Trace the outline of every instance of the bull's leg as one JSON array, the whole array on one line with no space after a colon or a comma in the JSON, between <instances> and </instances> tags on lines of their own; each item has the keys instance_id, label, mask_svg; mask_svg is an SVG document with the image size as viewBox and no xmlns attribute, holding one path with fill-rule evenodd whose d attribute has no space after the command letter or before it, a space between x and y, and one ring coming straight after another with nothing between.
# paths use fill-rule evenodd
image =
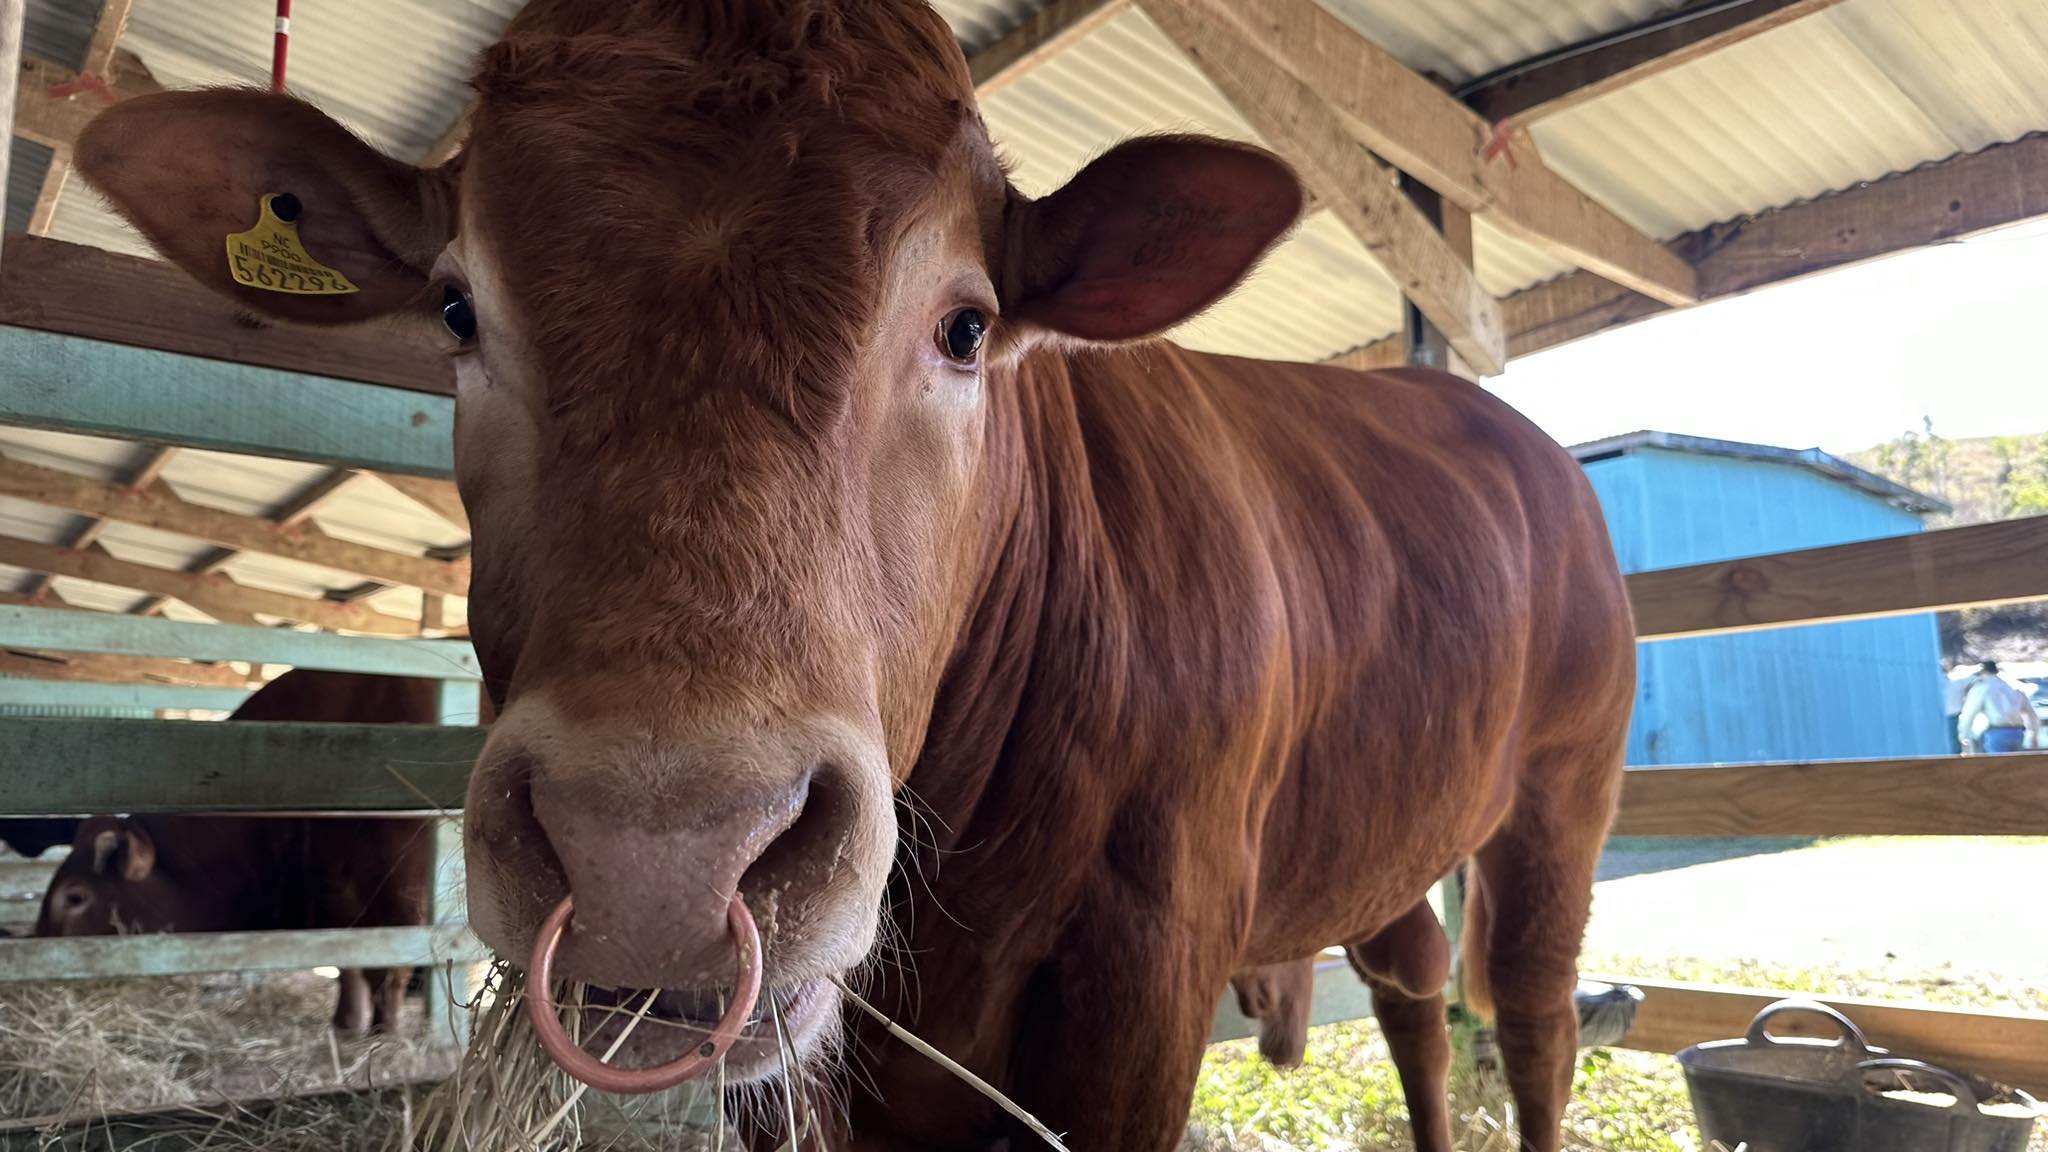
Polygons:
<instances>
[{"instance_id":1,"label":"bull's leg","mask_svg":"<svg viewBox=\"0 0 2048 1152\"><path fill-rule=\"evenodd\" d=\"M337 991L337 1003L332 1022L334 1029L345 1036L360 1036L371 1026L372 1010L369 984L362 969L341 969Z\"/></svg>"},{"instance_id":2,"label":"bull's leg","mask_svg":"<svg viewBox=\"0 0 2048 1152\"><path fill-rule=\"evenodd\" d=\"M1478 917L1484 922L1473 925L1483 941L1485 987L1472 997L1472 967L1467 967L1467 995L1482 1005L1489 996L1497 1014L1497 1032L1509 1088L1516 1103L1523 1147L1530 1152L1557 1152L1564 1110L1569 1099L1579 1034L1574 996L1578 956L1591 905L1592 885L1613 799L1604 781L1579 796L1568 789L1525 789L1510 820L1479 853ZM1528 779L1565 779L1533 765Z\"/></svg>"},{"instance_id":3,"label":"bull's leg","mask_svg":"<svg viewBox=\"0 0 2048 1152\"><path fill-rule=\"evenodd\" d=\"M1229 983L1236 948L1225 930L1139 923L1131 905L1120 905L1114 913L1077 914L1075 928L1033 978L1020 1018L1024 1021L1012 1063L1015 1098L1075 1149L1115 1149L1119 1152L1173 1152L1180 1144L1218 1000ZM1009 1152L1045 1147L1021 1125L1011 1125Z\"/></svg>"},{"instance_id":4,"label":"bull's leg","mask_svg":"<svg viewBox=\"0 0 2048 1152\"><path fill-rule=\"evenodd\" d=\"M1348 958L1371 992L1376 1017L1401 1080L1417 1152L1452 1152L1452 1128L1447 1096L1451 1051L1444 994L1450 967L1448 942L1427 900L1421 902L1369 940L1347 947Z\"/></svg>"},{"instance_id":5,"label":"bull's leg","mask_svg":"<svg viewBox=\"0 0 2048 1152\"><path fill-rule=\"evenodd\" d=\"M408 966L373 970L370 974L370 983L374 998L371 1031L380 1034L399 1031L404 996L412 971Z\"/></svg>"}]
</instances>

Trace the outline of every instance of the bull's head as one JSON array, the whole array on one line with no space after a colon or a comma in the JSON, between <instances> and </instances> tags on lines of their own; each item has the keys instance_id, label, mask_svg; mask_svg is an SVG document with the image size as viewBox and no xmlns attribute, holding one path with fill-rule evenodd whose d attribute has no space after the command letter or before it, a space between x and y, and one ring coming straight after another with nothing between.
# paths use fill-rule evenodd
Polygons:
<instances>
[{"instance_id":1,"label":"bull's head","mask_svg":"<svg viewBox=\"0 0 2048 1152\"><path fill-rule=\"evenodd\" d=\"M205 927L204 918L192 914L189 896L158 873L155 844L145 830L123 819L99 816L81 824L69 856L60 865L46 891L35 930L37 936L87 936L142 931L166 931L175 926Z\"/></svg>"},{"instance_id":2,"label":"bull's head","mask_svg":"<svg viewBox=\"0 0 2048 1152\"><path fill-rule=\"evenodd\" d=\"M472 780L466 822L470 910L479 935L505 955L525 956L538 923L567 892L576 902L560 970L603 986L673 989L656 1012L701 1017L733 969L724 908L738 890L763 926L768 990L786 1006L798 1048L813 1053L836 1011L826 980L859 965L872 947L896 834L892 795L918 759L940 681L1024 493L1019 373L1065 373L1060 362L1021 363L1035 344L1119 343L1160 333L1225 294L1296 218L1303 198L1294 177L1266 152L1215 140L1158 137L1113 149L1045 200L1019 196L994 158L959 48L938 16L912 0L667 5L534 0L480 64L471 134L457 163L424 171L379 155L303 103L253 92L180 93L134 99L103 115L78 143L77 164L172 260L252 307L292 319L337 323L413 311L443 324L458 381L457 478L476 535L470 620L500 717ZM360 289L347 295L287 295L237 282L222 247L273 193L290 193L306 252ZM770 1071L775 1046L756 1029L728 1061L739 1078ZM653 1029L642 1059L688 1045L687 1033Z\"/></svg>"}]
</instances>

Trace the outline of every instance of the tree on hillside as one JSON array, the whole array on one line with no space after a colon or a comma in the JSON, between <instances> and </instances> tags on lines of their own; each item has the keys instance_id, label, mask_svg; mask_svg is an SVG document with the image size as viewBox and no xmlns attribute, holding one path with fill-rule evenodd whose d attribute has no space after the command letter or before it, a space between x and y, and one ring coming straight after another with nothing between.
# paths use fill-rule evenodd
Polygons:
<instances>
[{"instance_id":1,"label":"tree on hillside","mask_svg":"<svg viewBox=\"0 0 2048 1152\"><path fill-rule=\"evenodd\" d=\"M1928 419L1921 427L1852 457L1853 462L1896 482L1939 497L1954 507L1953 513L1928 517L1929 527L1948 527L2048 514L2048 433L1955 441L1939 436ZM1943 652L1951 659L2036 659L2048 652L2048 604L2013 604L1940 615Z\"/></svg>"}]
</instances>

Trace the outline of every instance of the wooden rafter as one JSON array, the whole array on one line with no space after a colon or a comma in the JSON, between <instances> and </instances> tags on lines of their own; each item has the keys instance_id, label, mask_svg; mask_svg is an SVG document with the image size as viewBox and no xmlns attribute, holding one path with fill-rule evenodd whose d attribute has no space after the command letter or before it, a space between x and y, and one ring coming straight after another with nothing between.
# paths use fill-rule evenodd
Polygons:
<instances>
[{"instance_id":1,"label":"wooden rafter","mask_svg":"<svg viewBox=\"0 0 2048 1152\"><path fill-rule=\"evenodd\" d=\"M77 552L54 544L0 537L0 563L57 576L86 580L176 599L210 615L236 622L248 622L255 613L312 624L332 630L408 636L416 631L415 623L378 612L364 605L315 600L247 587L227 578L180 572L118 559L98 546Z\"/></svg>"},{"instance_id":2,"label":"wooden rafter","mask_svg":"<svg viewBox=\"0 0 2048 1152\"><path fill-rule=\"evenodd\" d=\"M108 82L115 63L118 40L124 32L134 0L104 0L79 71L86 77ZM26 229L33 235L46 234L53 221L58 203L67 182L71 162L70 147L66 145L55 150L47 167ZM147 74L136 61L129 71L131 89L142 87L133 78L135 73ZM89 91L65 99L91 101L95 94Z\"/></svg>"},{"instance_id":3,"label":"wooden rafter","mask_svg":"<svg viewBox=\"0 0 2048 1152\"><path fill-rule=\"evenodd\" d=\"M378 477L403 495L415 501L453 526L466 533L470 533L470 525L457 488L450 481L392 473L388 474L379 473Z\"/></svg>"},{"instance_id":4,"label":"wooden rafter","mask_svg":"<svg viewBox=\"0 0 2048 1152\"><path fill-rule=\"evenodd\" d=\"M406 585L454 595L466 595L469 571L468 561L444 562L375 548L326 535L308 523L289 527L185 501L164 487L146 489L102 484L87 477L0 457L0 494L59 507L90 516L132 524L206 541L224 549L259 553L359 574L390 584Z\"/></svg>"},{"instance_id":5,"label":"wooden rafter","mask_svg":"<svg viewBox=\"0 0 2048 1152\"><path fill-rule=\"evenodd\" d=\"M159 481L163 471L178 450L172 447L154 446L148 449L144 462L127 478L126 487L132 491L141 493ZM92 515L68 543L69 548L83 549L96 542L111 522L105 516ZM33 598L40 597L50 591L52 578L47 574L39 574L31 585L29 595Z\"/></svg>"},{"instance_id":6,"label":"wooden rafter","mask_svg":"<svg viewBox=\"0 0 2048 1152\"><path fill-rule=\"evenodd\" d=\"M1310 88L1249 42L1232 26L1178 0L1139 0L1139 6L1174 44L1195 63L1265 141L1291 161L1318 198L1387 269L1401 289L1439 329L1459 356L1483 374L1498 374L1507 358L1500 308L1432 222L1398 186L1397 172L1367 152L1347 131L1341 117Z\"/></svg>"},{"instance_id":7,"label":"wooden rafter","mask_svg":"<svg viewBox=\"0 0 2048 1152\"><path fill-rule=\"evenodd\" d=\"M1173 0L1209 21L1228 25L1339 111L1354 137L1373 152L1473 214L1486 213L1494 223L1566 261L1674 306L1698 299L1697 277L1690 266L1551 170L1533 148L1495 148L1489 123L1312 0Z\"/></svg>"},{"instance_id":8,"label":"wooden rafter","mask_svg":"<svg viewBox=\"0 0 2048 1152\"><path fill-rule=\"evenodd\" d=\"M2048 215L2048 134L2037 134L1806 201L1688 233L1668 243L1670 252L1697 265L1702 300L1726 297ZM1664 304L1587 273L1575 273L1514 293L1502 300L1510 358L1527 355L1668 311ZM1399 338L1388 337L1331 358L1330 363L1368 369L1398 362Z\"/></svg>"},{"instance_id":9,"label":"wooden rafter","mask_svg":"<svg viewBox=\"0 0 2048 1152\"><path fill-rule=\"evenodd\" d=\"M243 674L226 664L203 664L163 658L46 652L26 649L0 648L0 675L20 678L107 683L150 682L218 687L256 687L261 680Z\"/></svg>"},{"instance_id":10,"label":"wooden rafter","mask_svg":"<svg viewBox=\"0 0 2048 1152\"><path fill-rule=\"evenodd\" d=\"M1603 37L1505 69L1457 89L1456 95L1487 121L1518 127L1657 75L1836 5L1842 0L1750 0L1732 5L1700 0L1621 34Z\"/></svg>"},{"instance_id":11,"label":"wooden rafter","mask_svg":"<svg viewBox=\"0 0 2048 1152\"><path fill-rule=\"evenodd\" d=\"M16 109L15 134L65 153L87 123L108 105L102 85L119 100L162 89L133 53L116 49L105 74L97 73L88 81L80 71L37 57L23 56L16 86Z\"/></svg>"},{"instance_id":12,"label":"wooden rafter","mask_svg":"<svg viewBox=\"0 0 2048 1152\"><path fill-rule=\"evenodd\" d=\"M452 366L425 325L400 322L344 327L296 326L260 321L229 299L205 288L172 264L45 238L10 236L5 261L0 261L0 323L170 352L445 395L454 393Z\"/></svg>"}]
</instances>

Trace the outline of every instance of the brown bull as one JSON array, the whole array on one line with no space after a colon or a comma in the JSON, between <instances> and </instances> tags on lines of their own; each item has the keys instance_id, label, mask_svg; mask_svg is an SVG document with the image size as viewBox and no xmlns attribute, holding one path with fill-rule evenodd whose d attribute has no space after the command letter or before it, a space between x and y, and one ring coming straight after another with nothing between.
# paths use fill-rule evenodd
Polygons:
<instances>
[{"instance_id":1,"label":"brown bull","mask_svg":"<svg viewBox=\"0 0 2048 1152\"><path fill-rule=\"evenodd\" d=\"M427 920L432 838L430 821L418 819L163 814L90 818L80 825L71 853L51 879L35 930L42 937L148 932L202 932L422 925ZM239 721L432 724L438 721L439 681L294 669L250 696L230 718ZM333 1025L342 1032L386 1031L396 1026L411 968L342 970Z\"/></svg>"},{"instance_id":2,"label":"brown bull","mask_svg":"<svg viewBox=\"0 0 2048 1152\"><path fill-rule=\"evenodd\" d=\"M250 91L138 97L105 114L78 143L77 164L171 259L251 307L310 322L438 312L457 368L457 476L475 531L472 630L502 715L473 776L466 829L474 925L502 955L524 957L548 909L574 893L561 973L617 989L662 988L657 1019L702 1024L734 969L724 909L738 890L766 939L766 982L802 1061L828 1079L835 1051L860 1054L837 1149L997 1148L1029 1140L986 1100L842 1009L830 978L862 979L883 1008L1094 1152L1161 1152L1179 1137L1215 1003L1234 973L1406 926L1430 883L1476 853L1470 985L1489 985L1529 1147L1555 1150L1575 1049L1574 970L1599 845L1615 799L1633 676L1629 613L1596 503L1574 461L1514 412L1471 384L1429 371L1355 372L1203 355L1148 340L1222 297L1294 223L1304 199L1290 170L1257 148L1194 137L1144 139L1110 150L1049 198L1026 199L996 163L960 52L942 19L913 0L533 0L478 66L472 135L457 162L424 171L375 153L306 105ZM1373 986L1424 1148L1447 1148L1445 1012L1435 987ZM284 192L307 252L360 291L294 296L239 282L222 246ZM737 1083L778 1073L773 1029L751 1026L725 1061ZM644 1027L621 1061L664 1060L691 1045L688 1029ZM1401 930L1383 962L1397 975L1443 945Z\"/></svg>"}]
</instances>

